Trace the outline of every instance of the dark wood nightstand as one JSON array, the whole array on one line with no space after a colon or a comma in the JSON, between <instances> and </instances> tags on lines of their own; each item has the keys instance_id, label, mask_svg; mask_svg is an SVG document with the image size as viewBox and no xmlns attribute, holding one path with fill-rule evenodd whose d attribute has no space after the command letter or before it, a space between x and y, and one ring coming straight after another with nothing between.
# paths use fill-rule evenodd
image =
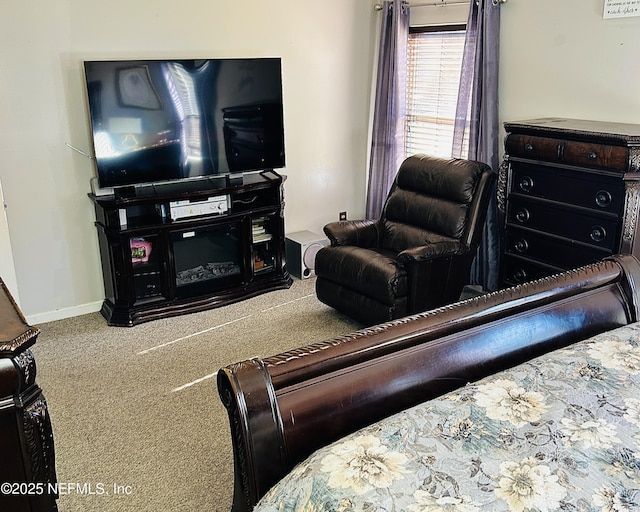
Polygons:
<instances>
[{"instance_id":1,"label":"dark wood nightstand","mask_svg":"<svg viewBox=\"0 0 640 512\"><path fill-rule=\"evenodd\" d=\"M0 467L0 510L23 512L57 511L57 493L53 434L46 402L41 389L36 383L36 362L30 348L36 341L40 329L28 325L4 282L0 278L0 452L2 456Z\"/></svg>"}]
</instances>

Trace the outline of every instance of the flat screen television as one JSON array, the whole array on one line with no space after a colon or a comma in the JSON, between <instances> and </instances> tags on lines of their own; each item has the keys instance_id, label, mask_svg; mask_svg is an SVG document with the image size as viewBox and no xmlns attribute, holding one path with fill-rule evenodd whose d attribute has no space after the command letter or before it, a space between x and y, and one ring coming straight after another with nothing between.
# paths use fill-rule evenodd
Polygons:
<instances>
[{"instance_id":1,"label":"flat screen television","mask_svg":"<svg viewBox=\"0 0 640 512\"><path fill-rule=\"evenodd\" d=\"M237 59L85 61L84 65L94 154L99 187L114 187L216 176L253 171L282 168L285 164L281 58L241 58Z\"/></svg>"}]
</instances>

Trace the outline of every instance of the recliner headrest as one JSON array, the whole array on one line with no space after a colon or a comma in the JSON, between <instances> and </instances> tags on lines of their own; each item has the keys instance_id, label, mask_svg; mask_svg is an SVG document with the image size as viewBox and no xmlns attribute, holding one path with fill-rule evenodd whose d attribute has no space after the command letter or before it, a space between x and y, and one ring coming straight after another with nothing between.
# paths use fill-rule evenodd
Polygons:
<instances>
[{"instance_id":1,"label":"recliner headrest","mask_svg":"<svg viewBox=\"0 0 640 512\"><path fill-rule=\"evenodd\" d=\"M411 190L458 203L467 204L471 202L479 176L489 167L485 163L459 159L446 159L422 155L415 155L406 159L402 164L396 177L397 187L407 190Z\"/></svg>"}]
</instances>

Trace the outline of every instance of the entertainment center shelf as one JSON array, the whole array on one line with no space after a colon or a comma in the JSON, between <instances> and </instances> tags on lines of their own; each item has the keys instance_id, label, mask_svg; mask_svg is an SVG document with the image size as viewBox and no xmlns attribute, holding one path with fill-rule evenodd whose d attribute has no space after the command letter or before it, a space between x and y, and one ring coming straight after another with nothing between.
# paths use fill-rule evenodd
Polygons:
<instances>
[{"instance_id":1,"label":"entertainment center shelf","mask_svg":"<svg viewBox=\"0 0 640 512\"><path fill-rule=\"evenodd\" d=\"M292 280L286 268L285 254L283 177L272 171L245 174L239 184L233 178L215 177L190 181L116 189L113 195L89 195L94 204L105 291L101 312L111 326L131 326L147 321L214 308L270 291L291 287Z\"/></svg>"}]
</instances>

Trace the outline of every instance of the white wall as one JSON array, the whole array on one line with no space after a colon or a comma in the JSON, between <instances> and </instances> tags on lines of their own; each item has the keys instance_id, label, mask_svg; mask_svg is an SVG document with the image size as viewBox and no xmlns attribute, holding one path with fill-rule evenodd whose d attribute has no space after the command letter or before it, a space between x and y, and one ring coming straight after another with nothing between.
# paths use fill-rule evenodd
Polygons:
<instances>
[{"instance_id":1,"label":"white wall","mask_svg":"<svg viewBox=\"0 0 640 512\"><path fill-rule=\"evenodd\" d=\"M640 124L640 17L609 19L602 18L604 0L509 0L501 9L500 109L502 121L513 121L548 116L569 117Z\"/></svg>"},{"instance_id":2,"label":"white wall","mask_svg":"<svg viewBox=\"0 0 640 512\"><path fill-rule=\"evenodd\" d=\"M87 196L94 171L90 160L66 147L67 143L89 153L90 145L82 67L82 59L123 58L279 56L283 59L287 168L285 220L287 231L307 229L319 232L326 221L337 220L338 212L346 209L352 217L364 214L363 186L367 159L368 116L376 14L369 0L325 0L317 2L245 0L239 1L192 0L112 0L101 2L81 0L1 2L0 6L0 88L3 106L0 121L0 179L3 185L22 310L32 323L98 310L104 297L93 206Z\"/></svg>"},{"instance_id":3,"label":"white wall","mask_svg":"<svg viewBox=\"0 0 640 512\"><path fill-rule=\"evenodd\" d=\"M10 249L11 247L10 236L4 204L4 195L2 191L2 187L0 182L0 276L11 295L18 305L20 304L13 255Z\"/></svg>"},{"instance_id":4,"label":"white wall","mask_svg":"<svg viewBox=\"0 0 640 512\"><path fill-rule=\"evenodd\" d=\"M287 230L319 230L344 209L352 219L363 215L371 80L379 12L373 9L376 0L324 0L320 2L288 0L217 0L111 0L100 2L81 0L33 1L0 3L0 83L2 114L0 121L0 180L3 185L22 309L32 323L98 309L104 296L92 206L87 196L93 163L66 147L65 142L84 150L90 148L81 61L94 58L279 56L283 58L287 162L285 193ZM500 111L502 121L545 116L563 116L640 123L640 18L602 20L603 0L510 0L502 6Z\"/></svg>"}]
</instances>

